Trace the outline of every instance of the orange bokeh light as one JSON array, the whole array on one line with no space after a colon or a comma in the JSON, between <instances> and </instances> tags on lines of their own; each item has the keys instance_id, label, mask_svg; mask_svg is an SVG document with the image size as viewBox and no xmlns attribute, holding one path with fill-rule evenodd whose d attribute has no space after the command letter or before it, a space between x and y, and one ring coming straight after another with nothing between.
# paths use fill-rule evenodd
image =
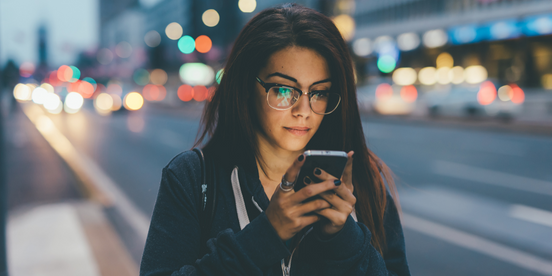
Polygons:
<instances>
[{"instance_id":1,"label":"orange bokeh light","mask_svg":"<svg viewBox=\"0 0 552 276\"><path fill-rule=\"evenodd\" d=\"M73 71L70 67L66 65L61 65L57 71L57 76L60 81L67 82L73 77Z\"/></svg>"},{"instance_id":2,"label":"orange bokeh light","mask_svg":"<svg viewBox=\"0 0 552 276\"><path fill-rule=\"evenodd\" d=\"M216 87L214 86L212 86L208 88L208 95L207 100L210 101L211 101L214 96L214 95L216 91Z\"/></svg>"},{"instance_id":3,"label":"orange bokeh light","mask_svg":"<svg viewBox=\"0 0 552 276\"><path fill-rule=\"evenodd\" d=\"M522 104L524 101L525 97L524 92L520 87L515 84L511 84L510 86L512 89L513 94L511 98L511 101L516 104Z\"/></svg>"},{"instance_id":4,"label":"orange bokeh light","mask_svg":"<svg viewBox=\"0 0 552 276\"><path fill-rule=\"evenodd\" d=\"M490 104L496 99L497 95L497 91L495 86L492 82L488 81L486 81L481 84L480 89L477 95L478 102L482 105L488 105Z\"/></svg>"},{"instance_id":5,"label":"orange bokeh light","mask_svg":"<svg viewBox=\"0 0 552 276\"><path fill-rule=\"evenodd\" d=\"M377 99L382 99L391 97L393 93L393 89L392 89L391 85L390 85L386 83L381 83L383 84L378 85L376 89L376 93L375 94Z\"/></svg>"},{"instance_id":6,"label":"orange bokeh light","mask_svg":"<svg viewBox=\"0 0 552 276\"><path fill-rule=\"evenodd\" d=\"M147 84L143 89L142 93L145 99L149 101L159 101L163 100L166 96L166 90L164 86L159 85Z\"/></svg>"},{"instance_id":7,"label":"orange bokeh light","mask_svg":"<svg viewBox=\"0 0 552 276\"><path fill-rule=\"evenodd\" d=\"M179 87L177 93L179 99L185 102L187 102L194 98L194 90L191 85L184 84Z\"/></svg>"},{"instance_id":8,"label":"orange bokeh light","mask_svg":"<svg viewBox=\"0 0 552 276\"><path fill-rule=\"evenodd\" d=\"M194 97L193 95L194 100L200 102L206 100L208 96L208 90L205 86L199 85L194 87Z\"/></svg>"},{"instance_id":9,"label":"orange bokeh light","mask_svg":"<svg viewBox=\"0 0 552 276\"><path fill-rule=\"evenodd\" d=\"M94 93L94 87L91 83L84 81L80 81L80 84L78 88L78 92L85 98L91 98Z\"/></svg>"},{"instance_id":10,"label":"orange bokeh light","mask_svg":"<svg viewBox=\"0 0 552 276\"><path fill-rule=\"evenodd\" d=\"M400 91L400 95L402 99L406 102L407 102L411 103L416 101L418 95L417 90L413 85L406 85L408 86L403 86Z\"/></svg>"},{"instance_id":11,"label":"orange bokeh light","mask_svg":"<svg viewBox=\"0 0 552 276\"><path fill-rule=\"evenodd\" d=\"M204 35L200 35L200 36L196 38L195 42L196 50L201 53L205 53L209 52L212 47L212 42L210 38L208 36Z\"/></svg>"}]
</instances>

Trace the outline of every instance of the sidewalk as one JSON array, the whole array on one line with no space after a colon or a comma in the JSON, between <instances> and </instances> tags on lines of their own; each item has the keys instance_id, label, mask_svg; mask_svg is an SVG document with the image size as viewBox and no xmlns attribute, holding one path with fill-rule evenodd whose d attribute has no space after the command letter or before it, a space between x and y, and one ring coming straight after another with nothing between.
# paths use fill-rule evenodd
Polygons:
<instances>
[{"instance_id":1,"label":"sidewalk","mask_svg":"<svg viewBox=\"0 0 552 276\"><path fill-rule=\"evenodd\" d=\"M8 268L11 276L73 276L78 275L89 276L115 276L138 275L138 265L131 257L114 228L106 217L104 206L89 199L80 181L71 170L18 107L15 112L4 117L5 134L6 138L8 219L7 224L7 246Z\"/></svg>"}]
</instances>

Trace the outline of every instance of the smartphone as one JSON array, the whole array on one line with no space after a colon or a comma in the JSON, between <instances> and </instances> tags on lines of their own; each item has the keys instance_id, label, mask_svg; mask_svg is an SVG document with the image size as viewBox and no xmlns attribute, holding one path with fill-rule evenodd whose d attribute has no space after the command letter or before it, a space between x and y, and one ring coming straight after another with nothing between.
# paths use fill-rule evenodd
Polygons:
<instances>
[{"instance_id":1,"label":"smartphone","mask_svg":"<svg viewBox=\"0 0 552 276\"><path fill-rule=\"evenodd\" d=\"M304 152L305 157L305 161L296 180L294 187L294 191L298 191L305 186L304 181L305 177L309 177L312 181L312 183L320 183L322 181L314 175L315 168L319 168L323 170L338 179L340 179L345 168L348 158L346 152L340 151L314 150L308 150Z\"/></svg>"}]
</instances>

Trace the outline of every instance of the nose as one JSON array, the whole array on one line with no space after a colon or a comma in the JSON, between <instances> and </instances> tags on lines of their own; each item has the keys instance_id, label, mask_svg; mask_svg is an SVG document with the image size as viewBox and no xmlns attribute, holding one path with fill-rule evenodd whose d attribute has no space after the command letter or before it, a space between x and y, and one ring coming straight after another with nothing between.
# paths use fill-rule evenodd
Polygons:
<instances>
[{"instance_id":1,"label":"nose","mask_svg":"<svg viewBox=\"0 0 552 276\"><path fill-rule=\"evenodd\" d=\"M299 97L299 98L295 104L292 108L292 115L295 116L301 116L305 118L309 116L311 116L310 115L312 111L310 106L310 102L309 95L305 93Z\"/></svg>"}]
</instances>

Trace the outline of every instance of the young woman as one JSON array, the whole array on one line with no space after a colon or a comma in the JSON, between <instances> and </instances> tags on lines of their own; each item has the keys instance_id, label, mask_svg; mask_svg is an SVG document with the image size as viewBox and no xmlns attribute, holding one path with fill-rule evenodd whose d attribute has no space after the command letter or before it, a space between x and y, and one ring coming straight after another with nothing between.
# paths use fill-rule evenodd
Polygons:
<instances>
[{"instance_id":1,"label":"young woman","mask_svg":"<svg viewBox=\"0 0 552 276\"><path fill-rule=\"evenodd\" d=\"M336 27L329 18L313 10L292 4L264 10L252 19L241 32L228 59L221 82L204 113L203 128L197 144L210 137L203 149L206 163L214 167L209 174L216 183L214 211L208 214L202 213L202 167L199 155L192 150L179 154L165 167L141 265L141 275L405 275L409 274L401 225L397 209L386 187L394 192L394 185L385 164L367 148L357 105L352 62L346 45ZM296 192L288 186L305 179L295 179L305 159L303 152L310 149L347 151L348 161L341 180L317 168L314 173L323 183L311 184ZM205 220L211 221L209 229L201 229Z\"/></svg>"}]
</instances>

